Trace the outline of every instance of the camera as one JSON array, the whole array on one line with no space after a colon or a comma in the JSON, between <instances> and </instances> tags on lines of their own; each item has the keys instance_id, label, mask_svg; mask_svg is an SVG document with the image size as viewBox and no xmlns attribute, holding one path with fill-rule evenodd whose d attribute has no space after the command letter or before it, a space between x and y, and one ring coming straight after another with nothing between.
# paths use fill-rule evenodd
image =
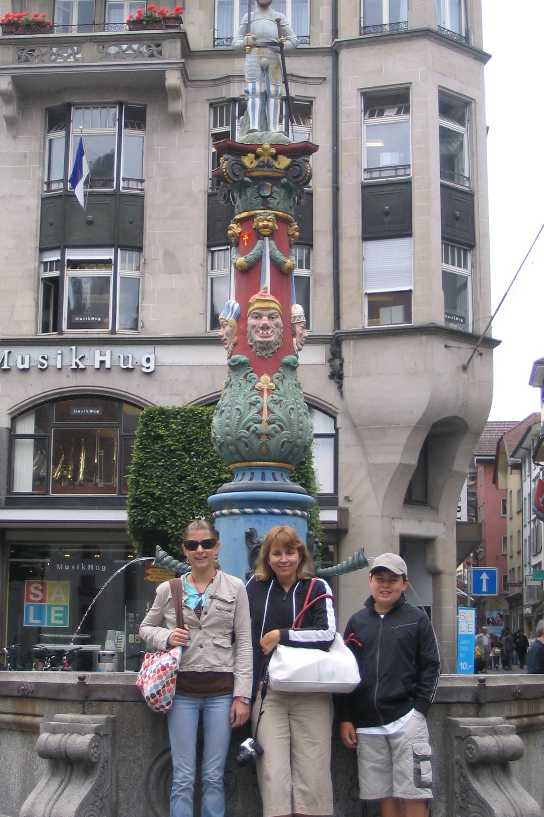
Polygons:
<instances>
[{"instance_id":1,"label":"camera","mask_svg":"<svg viewBox=\"0 0 544 817\"><path fill-rule=\"evenodd\" d=\"M258 742L256 738L250 737L245 740L241 743L236 756L236 761L239 766L244 766L254 762L259 757L263 755L264 751L263 747Z\"/></svg>"}]
</instances>

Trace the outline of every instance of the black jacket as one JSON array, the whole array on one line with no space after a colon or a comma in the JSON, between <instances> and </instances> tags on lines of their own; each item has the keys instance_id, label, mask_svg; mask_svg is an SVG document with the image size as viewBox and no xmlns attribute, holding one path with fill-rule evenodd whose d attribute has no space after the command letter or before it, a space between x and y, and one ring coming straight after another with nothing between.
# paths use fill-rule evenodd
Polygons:
<instances>
[{"instance_id":1,"label":"black jacket","mask_svg":"<svg viewBox=\"0 0 544 817\"><path fill-rule=\"evenodd\" d=\"M263 677L270 657L265 657L260 646L261 636L274 629L280 629L280 643L296 647L316 648L328 650L334 639L336 628L334 608L331 599L322 599L307 610L298 630L292 630L293 621L302 608L309 588L310 579L302 579L296 582L287 593L283 589L276 579L272 578L266 581L259 581L253 576L246 585L250 608L254 663L254 690ZM330 587L324 579L317 579L311 593L310 600L324 594L332 594Z\"/></svg>"},{"instance_id":2,"label":"black jacket","mask_svg":"<svg viewBox=\"0 0 544 817\"><path fill-rule=\"evenodd\" d=\"M371 727L390 723L407 714L413 707L425 715L433 700L438 683L440 667L438 647L432 626L426 613L405 601L404 596L383 618L374 610L374 599L370 597L363 608L351 617L346 628L344 639L356 657L362 679L361 683L351 694L335 696L337 716L340 721L350 721L357 727Z\"/></svg>"},{"instance_id":3,"label":"black jacket","mask_svg":"<svg viewBox=\"0 0 544 817\"><path fill-rule=\"evenodd\" d=\"M530 674L544 674L544 645L537 639L535 639L529 648L527 655L527 672Z\"/></svg>"}]
</instances>

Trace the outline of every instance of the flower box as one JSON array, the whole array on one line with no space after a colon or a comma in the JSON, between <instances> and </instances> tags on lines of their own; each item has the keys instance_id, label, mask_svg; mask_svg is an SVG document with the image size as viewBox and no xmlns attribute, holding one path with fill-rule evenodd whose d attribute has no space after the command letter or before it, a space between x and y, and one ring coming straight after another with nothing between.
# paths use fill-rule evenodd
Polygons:
<instances>
[{"instance_id":1,"label":"flower box","mask_svg":"<svg viewBox=\"0 0 544 817\"><path fill-rule=\"evenodd\" d=\"M44 25L24 25L13 23L9 23L7 24L2 24L1 27L3 35L35 35L52 33L53 28L52 24Z\"/></svg>"},{"instance_id":2,"label":"flower box","mask_svg":"<svg viewBox=\"0 0 544 817\"><path fill-rule=\"evenodd\" d=\"M179 29L182 22L181 18L177 16L172 16L148 21L135 19L127 21L127 26L130 31L161 30L168 29Z\"/></svg>"}]
</instances>

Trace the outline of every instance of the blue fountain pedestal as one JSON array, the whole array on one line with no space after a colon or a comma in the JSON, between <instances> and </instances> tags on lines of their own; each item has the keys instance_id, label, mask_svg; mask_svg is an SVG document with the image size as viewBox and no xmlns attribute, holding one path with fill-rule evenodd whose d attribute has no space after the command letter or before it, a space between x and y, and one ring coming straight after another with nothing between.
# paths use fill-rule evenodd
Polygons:
<instances>
[{"instance_id":1,"label":"blue fountain pedestal","mask_svg":"<svg viewBox=\"0 0 544 817\"><path fill-rule=\"evenodd\" d=\"M275 525L289 525L296 530L303 542L307 542L308 524L308 515L315 501L303 488L290 480L288 467L266 464L250 463L234 467L233 480L221 487L217 493L208 498L215 526L219 533L221 542L220 561L223 570L244 579L249 571L249 559L253 537L250 532L253 528L259 540Z\"/></svg>"}]
</instances>

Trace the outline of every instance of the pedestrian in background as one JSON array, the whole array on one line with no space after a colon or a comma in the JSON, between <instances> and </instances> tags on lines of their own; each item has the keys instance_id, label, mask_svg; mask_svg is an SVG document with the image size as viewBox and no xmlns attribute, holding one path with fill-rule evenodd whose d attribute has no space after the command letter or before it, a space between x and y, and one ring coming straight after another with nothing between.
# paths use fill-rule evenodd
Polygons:
<instances>
[{"instance_id":1,"label":"pedestrian in background","mask_svg":"<svg viewBox=\"0 0 544 817\"><path fill-rule=\"evenodd\" d=\"M345 633L345 641L357 658L362 678L361 684L349 695L338 695L335 700L342 741L347 748L357 750L358 760L359 794L362 800L380 800L381 817L427 817L427 802L432 799L431 749L426 715L435 695L440 671L438 647L431 623L426 613L406 601L404 594L408 585L406 563L398 554L385 553L374 559L369 575L370 595L363 608L350 617Z\"/></svg>"},{"instance_id":2,"label":"pedestrian in background","mask_svg":"<svg viewBox=\"0 0 544 817\"><path fill-rule=\"evenodd\" d=\"M537 624L535 634L535 639L529 647L527 655L527 672L531 674L544 674L544 619L541 619Z\"/></svg>"},{"instance_id":3,"label":"pedestrian in background","mask_svg":"<svg viewBox=\"0 0 544 817\"><path fill-rule=\"evenodd\" d=\"M505 627L503 634L501 641L502 641L502 666L503 670L512 671L512 662L514 651L514 639L510 629Z\"/></svg>"},{"instance_id":4,"label":"pedestrian in background","mask_svg":"<svg viewBox=\"0 0 544 817\"><path fill-rule=\"evenodd\" d=\"M516 651L518 656L520 669L524 669L525 668L527 652L529 647L529 642L527 636L519 629L514 635L514 643Z\"/></svg>"},{"instance_id":5,"label":"pedestrian in background","mask_svg":"<svg viewBox=\"0 0 544 817\"><path fill-rule=\"evenodd\" d=\"M486 626L482 626L476 638L475 647L476 651L475 655L476 661L476 672L486 672L489 666L489 662L491 645L490 635L489 637Z\"/></svg>"}]
</instances>

